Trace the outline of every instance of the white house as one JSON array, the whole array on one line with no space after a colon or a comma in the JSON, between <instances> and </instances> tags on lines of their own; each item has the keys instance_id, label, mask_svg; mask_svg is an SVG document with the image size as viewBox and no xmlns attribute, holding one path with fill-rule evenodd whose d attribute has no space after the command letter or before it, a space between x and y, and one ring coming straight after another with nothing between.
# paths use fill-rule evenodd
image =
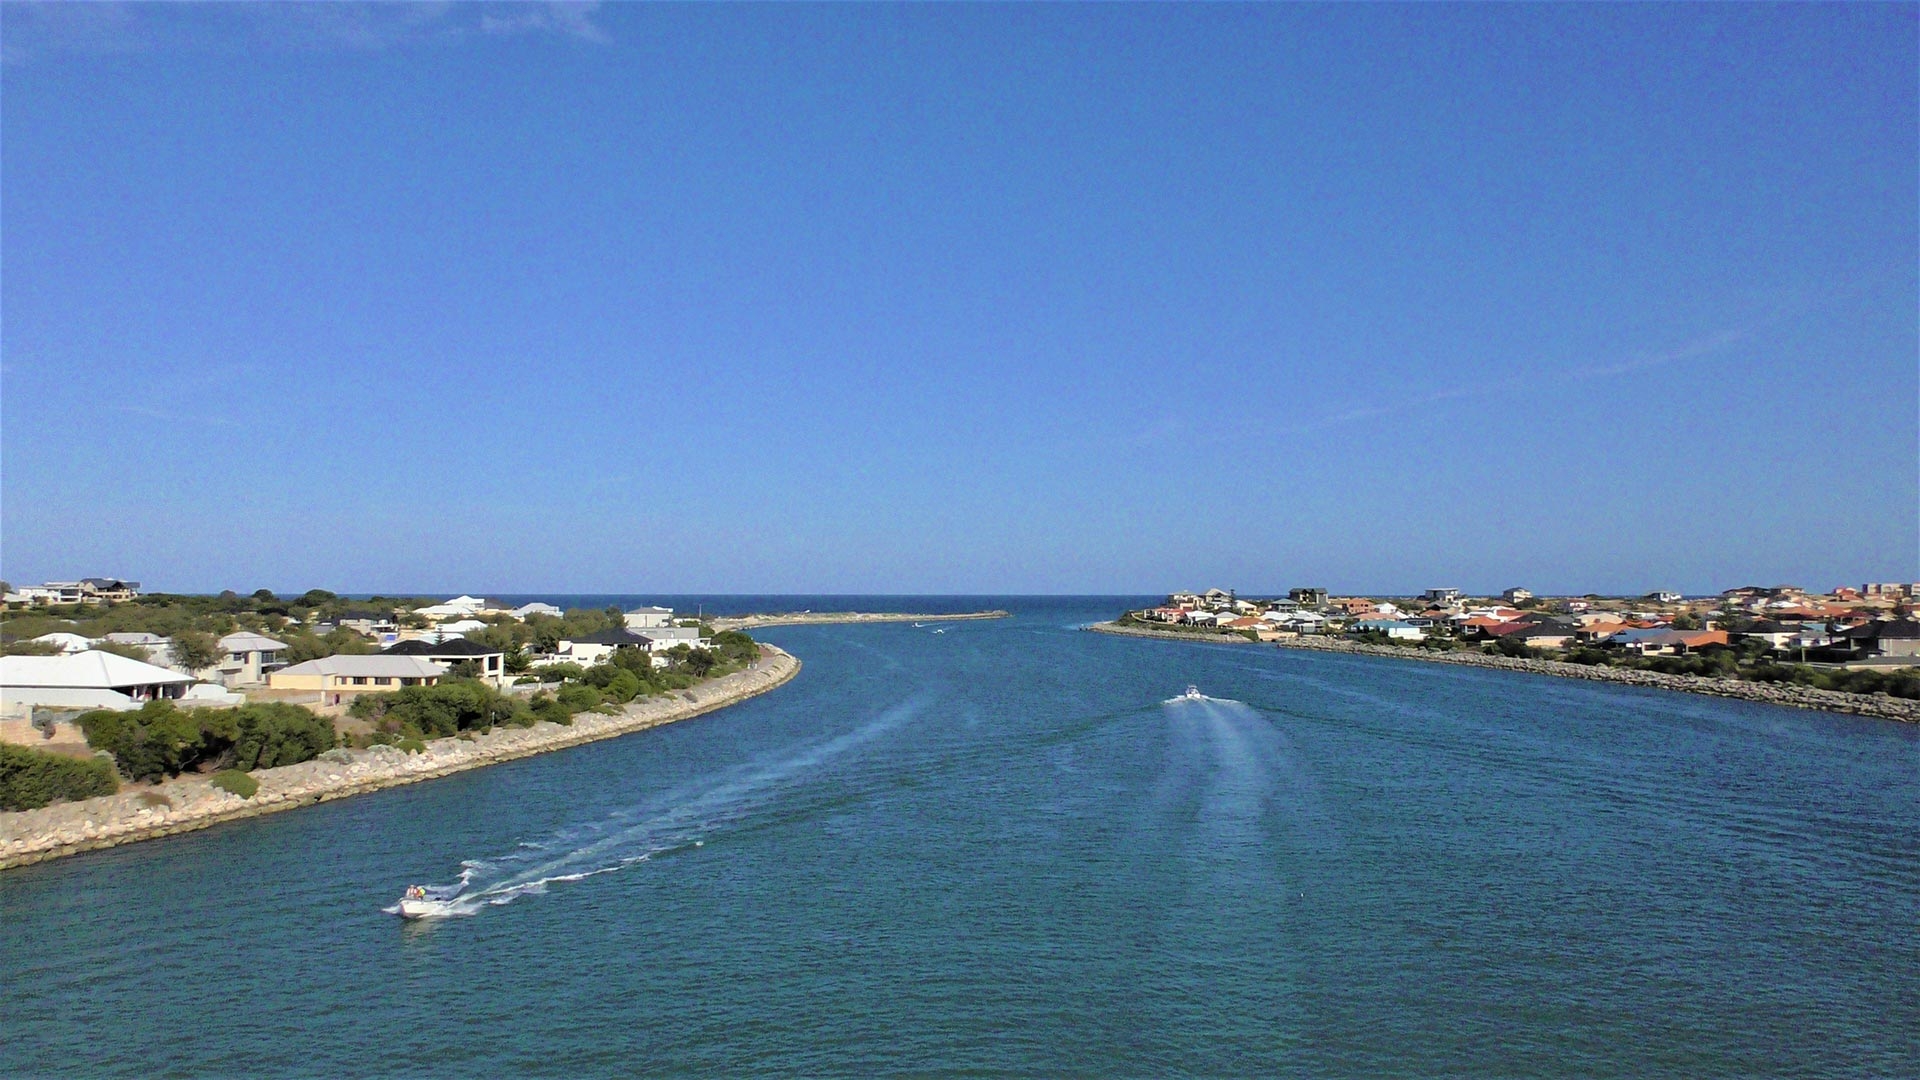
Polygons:
<instances>
[{"instance_id":1,"label":"white house","mask_svg":"<svg viewBox=\"0 0 1920 1080\"><path fill-rule=\"evenodd\" d=\"M84 652L93 648L95 641L84 636L67 632L53 632L31 639L36 643L54 646L66 655Z\"/></svg>"},{"instance_id":2,"label":"white house","mask_svg":"<svg viewBox=\"0 0 1920 1080\"><path fill-rule=\"evenodd\" d=\"M623 616L627 629L639 631L673 626L673 609L654 606L642 606L628 612Z\"/></svg>"},{"instance_id":3,"label":"white house","mask_svg":"<svg viewBox=\"0 0 1920 1080\"><path fill-rule=\"evenodd\" d=\"M564 615L562 609L553 605L541 602L532 602L515 609L510 612L515 618L523 622L529 617L536 614L554 617L560 617Z\"/></svg>"},{"instance_id":4,"label":"white house","mask_svg":"<svg viewBox=\"0 0 1920 1080\"><path fill-rule=\"evenodd\" d=\"M60 656L0 656L0 695L9 710L36 706L79 708L129 708L152 699L179 699L194 679L182 673L114 654L96 650Z\"/></svg>"},{"instance_id":5,"label":"white house","mask_svg":"<svg viewBox=\"0 0 1920 1080\"><path fill-rule=\"evenodd\" d=\"M649 638L622 627L602 631L558 642L554 655L555 662L568 662L589 666L599 663L621 648L642 648L651 651Z\"/></svg>"},{"instance_id":6,"label":"white house","mask_svg":"<svg viewBox=\"0 0 1920 1080\"><path fill-rule=\"evenodd\" d=\"M434 620L469 617L486 608L486 601L464 594L439 604L431 605L415 609L414 613Z\"/></svg>"},{"instance_id":7,"label":"white house","mask_svg":"<svg viewBox=\"0 0 1920 1080\"><path fill-rule=\"evenodd\" d=\"M640 632L640 636L646 639L648 651L656 653L662 652L684 643L691 647L703 647L708 640L701 636L700 628L664 626L648 629Z\"/></svg>"}]
</instances>

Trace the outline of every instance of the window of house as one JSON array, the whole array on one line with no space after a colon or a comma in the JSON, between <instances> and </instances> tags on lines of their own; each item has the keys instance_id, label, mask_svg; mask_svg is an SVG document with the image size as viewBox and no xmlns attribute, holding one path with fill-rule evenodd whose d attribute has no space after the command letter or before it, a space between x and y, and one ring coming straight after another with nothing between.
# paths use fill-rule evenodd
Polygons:
<instances>
[{"instance_id":1,"label":"window of house","mask_svg":"<svg viewBox=\"0 0 1920 1080\"><path fill-rule=\"evenodd\" d=\"M375 680L376 684L382 686L391 685L393 681L391 677L377 677Z\"/></svg>"}]
</instances>

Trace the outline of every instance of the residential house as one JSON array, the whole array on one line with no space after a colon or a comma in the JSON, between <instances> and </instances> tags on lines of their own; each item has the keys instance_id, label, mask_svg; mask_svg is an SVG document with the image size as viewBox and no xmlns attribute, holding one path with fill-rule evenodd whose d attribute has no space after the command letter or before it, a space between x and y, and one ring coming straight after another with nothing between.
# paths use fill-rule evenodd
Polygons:
<instances>
[{"instance_id":1,"label":"residential house","mask_svg":"<svg viewBox=\"0 0 1920 1080\"><path fill-rule=\"evenodd\" d=\"M451 668L456 664L470 661L476 668L475 676L500 688L507 683L503 651L465 638L450 637L437 641L418 639L398 642L384 650L380 655L417 657Z\"/></svg>"},{"instance_id":2,"label":"residential house","mask_svg":"<svg viewBox=\"0 0 1920 1080\"><path fill-rule=\"evenodd\" d=\"M1844 661L1883 658L1898 658L1920 662L1920 622L1911 617L1893 621L1875 620L1835 633L1831 643L1824 649L1830 658Z\"/></svg>"},{"instance_id":3,"label":"residential house","mask_svg":"<svg viewBox=\"0 0 1920 1080\"><path fill-rule=\"evenodd\" d=\"M91 650L94 646L94 640L78 634L56 631L31 639L34 643L55 647L65 654L75 654Z\"/></svg>"},{"instance_id":4,"label":"residential house","mask_svg":"<svg viewBox=\"0 0 1920 1080\"><path fill-rule=\"evenodd\" d=\"M243 631L225 635L218 641L224 656L216 666L216 678L225 687L266 684L268 673L284 665L280 654L289 647L284 643L257 633Z\"/></svg>"},{"instance_id":5,"label":"residential house","mask_svg":"<svg viewBox=\"0 0 1920 1080\"><path fill-rule=\"evenodd\" d=\"M1358 634L1375 631L1383 633L1389 638L1407 640L1422 640L1426 635L1422 629L1408 622L1397 620L1370 619L1357 621L1348 627L1349 634Z\"/></svg>"},{"instance_id":6,"label":"residential house","mask_svg":"<svg viewBox=\"0 0 1920 1080\"><path fill-rule=\"evenodd\" d=\"M182 673L115 654L95 650L59 656L0 656L0 695L9 710L29 712L34 707L131 709L148 700L181 698L194 679Z\"/></svg>"},{"instance_id":7,"label":"residential house","mask_svg":"<svg viewBox=\"0 0 1920 1080\"><path fill-rule=\"evenodd\" d=\"M463 595L438 604L430 605L415 609L413 613L436 621L448 619L467 618L487 608L487 601L467 595Z\"/></svg>"},{"instance_id":8,"label":"residential house","mask_svg":"<svg viewBox=\"0 0 1920 1080\"><path fill-rule=\"evenodd\" d=\"M447 667L420 657L379 654L363 655L338 654L304 662L270 672L268 678L269 687L276 690L319 691L322 705L341 705L360 694L390 692L407 687L434 685L447 673Z\"/></svg>"},{"instance_id":9,"label":"residential house","mask_svg":"<svg viewBox=\"0 0 1920 1080\"><path fill-rule=\"evenodd\" d=\"M706 647L709 639L703 638L700 627L679 627L671 626L651 628L639 634L646 639L649 652L658 653L682 644L692 647Z\"/></svg>"},{"instance_id":10,"label":"residential house","mask_svg":"<svg viewBox=\"0 0 1920 1080\"><path fill-rule=\"evenodd\" d=\"M1328 589L1316 587L1291 588L1288 595L1290 599L1301 606L1314 607L1322 607L1328 603Z\"/></svg>"},{"instance_id":11,"label":"residential house","mask_svg":"<svg viewBox=\"0 0 1920 1080\"><path fill-rule=\"evenodd\" d=\"M574 663L589 667L606 659L621 648L637 648L650 651L651 639L624 627L619 627L560 641L553 656L554 661Z\"/></svg>"},{"instance_id":12,"label":"residential house","mask_svg":"<svg viewBox=\"0 0 1920 1080\"><path fill-rule=\"evenodd\" d=\"M1777 621L1759 621L1743 630L1731 633L1731 637L1740 641L1762 641L1771 649L1778 650L1791 648L1798 640L1802 629L1801 625Z\"/></svg>"},{"instance_id":13,"label":"residential house","mask_svg":"<svg viewBox=\"0 0 1920 1080\"><path fill-rule=\"evenodd\" d=\"M1457 602L1461 596L1461 590L1457 588L1428 588L1422 593L1420 598L1430 604L1450 605Z\"/></svg>"},{"instance_id":14,"label":"residential house","mask_svg":"<svg viewBox=\"0 0 1920 1080\"><path fill-rule=\"evenodd\" d=\"M1508 604L1517 604L1532 599L1534 594L1525 588L1515 587L1504 590L1501 595Z\"/></svg>"},{"instance_id":15,"label":"residential house","mask_svg":"<svg viewBox=\"0 0 1920 1080\"><path fill-rule=\"evenodd\" d=\"M1660 604L1672 604L1679 603L1683 598L1682 594L1677 592L1661 590L1646 594L1646 599L1650 599Z\"/></svg>"},{"instance_id":16,"label":"residential house","mask_svg":"<svg viewBox=\"0 0 1920 1080\"><path fill-rule=\"evenodd\" d=\"M654 606L642 606L625 613L623 617L625 625L629 630L642 631L653 629L671 627L673 622L674 609Z\"/></svg>"},{"instance_id":17,"label":"residential house","mask_svg":"<svg viewBox=\"0 0 1920 1080\"><path fill-rule=\"evenodd\" d=\"M171 666L171 639L147 632L110 632L103 637L102 641L119 645L136 647L145 651L148 661L161 666Z\"/></svg>"},{"instance_id":18,"label":"residential house","mask_svg":"<svg viewBox=\"0 0 1920 1080\"><path fill-rule=\"evenodd\" d=\"M541 602L532 602L514 609L509 613L514 617L523 622L534 614L559 618L564 615L563 610L554 605Z\"/></svg>"}]
</instances>

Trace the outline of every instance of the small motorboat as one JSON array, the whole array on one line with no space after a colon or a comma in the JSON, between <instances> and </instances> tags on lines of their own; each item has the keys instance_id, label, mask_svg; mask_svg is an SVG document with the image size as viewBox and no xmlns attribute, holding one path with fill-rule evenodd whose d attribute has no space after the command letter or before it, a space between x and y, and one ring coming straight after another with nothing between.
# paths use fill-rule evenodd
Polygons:
<instances>
[{"instance_id":1,"label":"small motorboat","mask_svg":"<svg viewBox=\"0 0 1920 1080\"><path fill-rule=\"evenodd\" d=\"M415 885L409 887L403 896L393 908L388 909L404 919L412 920L445 917L456 914L455 901L459 889L439 889L426 886Z\"/></svg>"},{"instance_id":2,"label":"small motorboat","mask_svg":"<svg viewBox=\"0 0 1920 1080\"><path fill-rule=\"evenodd\" d=\"M1197 685L1189 684L1181 698L1190 701L1200 701L1205 700L1205 696L1199 690Z\"/></svg>"}]
</instances>

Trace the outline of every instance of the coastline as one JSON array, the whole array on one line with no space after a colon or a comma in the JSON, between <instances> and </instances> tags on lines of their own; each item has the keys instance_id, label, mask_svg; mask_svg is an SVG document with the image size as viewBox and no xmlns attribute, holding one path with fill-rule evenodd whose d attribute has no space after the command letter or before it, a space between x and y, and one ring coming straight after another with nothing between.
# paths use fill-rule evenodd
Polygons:
<instances>
[{"instance_id":1,"label":"coastline","mask_svg":"<svg viewBox=\"0 0 1920 1080\"><path fill-rule=\"evenodd\" d=\"M411 754L390 746L333 750L312 761L249 773L261 786L251 799L215 789L205 777L177 778L153 787L125 788L118 794L23 811L0 812L0 870L169 835L403 785L657 727L711 712L772 690L792 679L802 666L797 657L762 642L761 658L748 668L683 691L629 704L620 714L580 713L569 727L543 722L528 728L499 728L467 738L458 736L430 741L425 752Z\"/></svg>"},{"instance_id":2,"label":"coastline","mask_svg":"<svg viewBox=\"0 0 1920 1080\"><path fill-rule=\"evenodd\" d=\"M766 627L843 624L915 622L947 622L1009 618L1011 613L1001 608L989 611L937 614L844 612L756 614L708 619L708 623L717 631L744 630Z\"/></svg>"},{"instance_id":3,"label":"coastline","mask_svg":"<svg viewBox=\"0 0 1920 1080\"><path fill-rule=\"evenodd\" d=\"M1712 678L1578 664L1561 661L1491 655L1475 652L1434 652L1332 639L1324 640L1300 638L1258 643L1231 635L1148 630L1108 622L1088 625L1088 630L1122 636L1198 642L1208 644L1273 645L1277 647L1479 667L1593 681L1599 681L1885 719L1920 724L1920 702L1881 695L1860 695L1788 684Z\"/></svg>"}]
</instances>

